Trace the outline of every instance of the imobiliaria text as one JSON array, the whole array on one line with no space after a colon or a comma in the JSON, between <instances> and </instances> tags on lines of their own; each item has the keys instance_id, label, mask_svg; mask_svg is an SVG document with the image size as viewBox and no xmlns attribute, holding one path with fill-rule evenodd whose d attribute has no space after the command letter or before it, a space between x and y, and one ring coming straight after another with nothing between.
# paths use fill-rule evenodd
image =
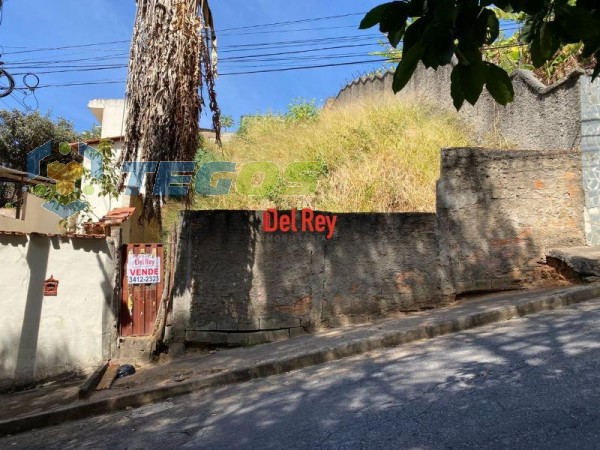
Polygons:
<instances>
[{"instance_id":1,"label":"imobiliaria text","mask_svg":"<svg viewBox=\"0 0 600 450\"><path fill-rule=\"evenodd\" d=\"M282 232L283 233L323 233L328 240L332 238L334 234L338 216L329 214L315 213L312 209L304 208L300 213L300 223L298 223L298 217L297 210L293 209L289 212L280 212L274 209L268 209L263 214L263 232L268 233Z\"/></svg>"}]
</instances>

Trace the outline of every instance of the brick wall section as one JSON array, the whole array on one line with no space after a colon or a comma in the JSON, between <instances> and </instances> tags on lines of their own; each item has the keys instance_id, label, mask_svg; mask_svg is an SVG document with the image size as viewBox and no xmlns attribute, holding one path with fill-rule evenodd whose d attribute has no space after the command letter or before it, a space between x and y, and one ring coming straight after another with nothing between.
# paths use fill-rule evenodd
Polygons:
<instances>
[{"instance_id":1,"label":"brick wall section","mask_svg":"<svg viewBox=\"0 0 600 450\"><path fill-rule=\"evenodd\" d=\"M546 249L554 247L567 247L585 245L583 226L583 195L579 155L571 152L489 151L478 149L445 149L442 158L442 175L437 187L437 212L439 224L442 259L449 262L450 276L457 294L481 290L496 290L542 283L548 269L544 266Z\"/></svg>"},{"instance_id":2,"label":"brick wall section","mask_svg":"<svg viewBox=\"0 0 600 450\"><path fill-rule=\"evenodd\" d=\"M581 87L579 81L583 71L576 71L564 80L552 86L546 87L528 71L518 70L512 76L515 93L515 101L505 107L498 105L485 90L475 107L466 103L458 115L471 127L476 140L483 142L488 138L500 134L515 148L537 150L567 150L579 147L581 130L580 93ZM450 75L452 70L451 66L441 67L437 71L419 66L409 84L396 96L400 101L407 97L414 97L440 108L454 112L450 91ZM388 72L384 74L363 77L352 82L342 89L333 102L332 107L341 107L370 99L393 98L392 86L393 72ZM590 77L581 77L588 81Z\"/></svg>"},{"instance_id":3,"label":"brick wall section","mask_svg":"<svg viewBox=\"0 0 600 450\"><path fill-rule=\"evenodd\" d=\"M270 333L260 339L272 340L290 336L293 332L362 321L399 312L439 306L453 300L455 295L467 292L499 290L553 283L552 270L543 264L546 248L585 245L580 155L573 152L493 151L478 149L446 149L441 152L442 175L437 188L438 214L339 214L335 237L329 241L314 235L265 234L262 230L262 213L250 211L188 211L182 213L177 247L171 342L254 343L249 333Z\"/></svg>"}]
</instances>

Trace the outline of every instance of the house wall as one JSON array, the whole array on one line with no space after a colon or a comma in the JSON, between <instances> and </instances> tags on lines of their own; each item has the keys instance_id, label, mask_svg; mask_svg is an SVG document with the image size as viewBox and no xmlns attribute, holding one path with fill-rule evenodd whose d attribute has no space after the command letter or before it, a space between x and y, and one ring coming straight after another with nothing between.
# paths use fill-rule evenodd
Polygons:
<instances>
[{"instance_id":1,"label":"house wall","mask_svg":"<svg viewBox=\"0 0 600 450\"><path fill-rule=\"evenodd\" d=\"M111 344L116 328L113 311L114 273L115 269L114 250L110 241L103 239L95 239L37 236L9 236L0 234L0 258L4 268L0 272L0 284L2 291L0 298L0 309L6 313L0 316L0 386L23 384L69 372L80 373L95 369L101 362L109 357ZM43 297L43 284L51 275L59 281L57 297Z\"/></svg>"},{"instance_id":2,"label":"house wall","mask_svg":"<svg viewBox=\"0 0 600 450\"><path fill-rule=\"evenodd\" d=\"M434 307L450 302L461 293L550 285L560 281L558 274L545 263L546 250L553 247L585 245L580 155L572 152L494 151L479 149L444 149L441 156L442 174L437 187L437 214L339 214L334 238L329 241L318 235L265 234L262 230L262 213L249 211L186 211L181 213L175 259L175 283L173 293L173 326L170 332L172 342L237 343L247 333L272 333L263 337L267 340L293 334L300 329L313 330L323 326L336 326L401 312Z\"/></svg>"},{"instance_id":3,"label":"house wall","mask_svg":"<svg viewBox=\"0 0 600 450\"><path fill-rule=\"evenodd\" d=\"M125 101L122 99L94 99L89 102L88 106L101 126L101 137L106 138L122 136L124 131L124 125L126 118Z\"/></svg>"},{"instance_id":4,"label":"house wall","mask_svg":"<svg viewBox=\"0 0 600 450\"><path fill-rule=\"evenodd\" d=\"M0 216L0 230L5 231L9 231L29 233L33 232L53 234L65 234L65 229L60 224L61 218L42 206L47 201L28 192L24 194L24 204L22 214L23 220Z\"/></svg>"}]
</instances>

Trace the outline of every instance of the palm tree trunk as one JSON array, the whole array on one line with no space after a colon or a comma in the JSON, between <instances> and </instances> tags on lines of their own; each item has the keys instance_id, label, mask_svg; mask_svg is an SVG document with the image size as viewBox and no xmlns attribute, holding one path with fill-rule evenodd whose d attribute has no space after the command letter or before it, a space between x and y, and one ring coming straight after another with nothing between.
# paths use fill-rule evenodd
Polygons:
<instances>
[{"instance_id":1,"label":"palm tree trunk","mask_svg":"<svg viewBox=\"0 0 600 450\"><path fill-rule=\"evenodd\" d=\"M199 118L204 103L203 90L207 91L215 130L220 140L219 111L216 99L215 87L216 67L216 40L212 15L207 0L137 0L137 11L131 48L127 89L127 106L128 114L125 127L125 146L123 154L123 161L193 161L198 146ZM146 191L143 201L142 221L155 221L161 223L160 211L165 197L151 195L155 175L146 177Z\"/></svg>"}]
</instances>

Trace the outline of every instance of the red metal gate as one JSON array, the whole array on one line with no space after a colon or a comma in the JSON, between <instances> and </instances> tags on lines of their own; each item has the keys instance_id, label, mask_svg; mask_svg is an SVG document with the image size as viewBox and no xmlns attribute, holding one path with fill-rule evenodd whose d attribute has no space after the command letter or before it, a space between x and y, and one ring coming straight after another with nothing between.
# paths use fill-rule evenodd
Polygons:
<instances>
[{"instance_id":1,"label":"red metal gate","mask_svg":"<svg viewBox=\"0 0 600 450\"><path fill-rule=\"evenodd\" d=\"M153 332L164 284L164 250L162 244L129 244L123 247L122 296L120 319L120 332L122 336L143 336L152 334Z\"/></svg>"}]
</instances>

